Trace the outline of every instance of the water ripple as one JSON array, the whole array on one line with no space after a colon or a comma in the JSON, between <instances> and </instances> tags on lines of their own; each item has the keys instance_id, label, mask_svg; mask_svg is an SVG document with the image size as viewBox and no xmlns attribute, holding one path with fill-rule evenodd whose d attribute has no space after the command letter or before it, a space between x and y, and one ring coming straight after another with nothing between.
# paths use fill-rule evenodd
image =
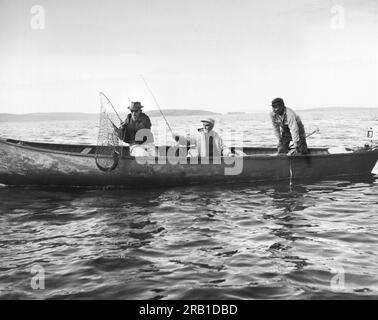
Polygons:
<instances>
[{"instance_id":1,"label":"water ripple","mask_svg":"<svg viewBox=\"0 0 378 320\"><path fill-rule=\"evenodd\" d=\"M376 254L378 239L378 217L377 213L378 176L369 177L311 182L295 185L291 191L287 184L267 185L252 185L245 183L223 186L191 186L152 190L114 190L23 188L0 186L0 299L82 299L86 298L115 299L299 299L378 298L378 258ZM4 124L0 134L15 138L72 143L95 143L97 123L85 122L72 122L41 124L26 123L14 131L15 124ZM321 128L323 133L308 140L314 146L345 144L352 147L364 135L363 126L369 125L366 116L364 121L354 115L348 115L340 128L335 128L332 119L327 119L321 114L305 114L303 120ZM256 118L248 115L238 122L247 135L246 140L249 145L272 145L274 140L268 117ZM45 274L45 290L31 289L31 268L37 265L44 268ZM180 118L169 119L178 130L185 132L184 124L196 126L199 119L195 117L185 124ZM336 276L345 280L338 286L331 283ZM226 129L230 122L223 121Z\"/></svg>"}]
</instances>

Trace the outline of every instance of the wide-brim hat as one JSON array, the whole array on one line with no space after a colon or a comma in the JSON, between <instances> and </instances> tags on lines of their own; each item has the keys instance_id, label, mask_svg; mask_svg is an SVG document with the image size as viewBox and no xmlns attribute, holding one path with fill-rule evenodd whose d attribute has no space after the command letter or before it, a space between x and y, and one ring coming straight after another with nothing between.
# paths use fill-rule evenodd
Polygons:
<instances>
[{"instance_id":1,"label":"wide-brim hat","mask_svg":"<svg viewBox=\"0 0 378 320\"><path fill-rule=\"evenodd\" d=\"M215 120L212 118L204 118L206 119L202 119L201 122L206 123L208 123L212 125L213 127L215 123Z\"/></svg>"},{"instance_id":2,"label":"wide-brim hat","mask_svg":"<svg viewBox=\"0 0 378 320\"><path fill-rule=\"evenodd\" d=\"M131 106L128 107L128 109L133 110L140 110L145 106L142 106L140 102L131 102Z\"/></svg>"}]
</instances>

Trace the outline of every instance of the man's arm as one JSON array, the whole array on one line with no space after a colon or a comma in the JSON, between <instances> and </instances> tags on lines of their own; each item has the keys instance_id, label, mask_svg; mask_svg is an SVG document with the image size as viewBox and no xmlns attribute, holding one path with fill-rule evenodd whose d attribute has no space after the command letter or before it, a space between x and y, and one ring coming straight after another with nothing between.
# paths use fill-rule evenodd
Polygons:
<instances>
[{"instance_id":1,"label":"man's arm","mask_svg":"<svg viewBox=\"0 0 378 320\"><path fill-rule=\"evenodd\" d=\"M219 136L218 135L219 140L219 144L222 152L222 155L226 157L229 156L233 156L233 155L230 149L224 144L223 139Z\"/></svg>"},{"instance_id":2,"label":"man's arm","mask_svg":"<svg viewBox=\"0 0 378 320\"><path fill-rule=\"evenodd\" d=\"M273 113L271 111L270 115L273 128L274 134L276 137L279 142L281 138L280 129L280 125L275 121L275 117Z\"/></svg>"},{"instance_id":3,"label":"man's arm","mask_svg":"<svg viewBox=\"0 0 378 320\"><path fill-rule=\"evenodd\" d=\"M196 138L194 137L189 136L185 137L177 134L173 134L173 137L175 141L179 143L179 145L184 145L186 144L188 146L192 145L196 145Z\"/></svg>"},{"instance_id":4,"label":"man's arm","mask_svg":"<svg viewBox=\"0 0 378 320\"><path fill-rule=\"evenodd\" d=\"M127 134L127 130L126 128L128 124L128 122L129 114L125 120L126 121L122 121L120 127L119 126L117 133L118 131L118 138L127 143L130 143L130 139Z\"/></svg>"},{"instance_id":5,"label":"man's arm","mask_svg":"<svg viewBox=\"0 0 378 320\"><path fill-rule=\"evenodd\" d=\"M151 139L150 139L152 136L151 127L151 123L150 119L146 114L142 114L138 123L136 127L137 136L141 138L143 143L148 142L153 142L153 138ZM142 135L143 133L143 139L141 135ZM135 140L138 141L140 140Z\"/></svg>"},{"instance_id":6,"label":"man's arm","mask_svg":"<svg viewBox=\"0 0 378 320\"><path fill-rule=\"evenodd\" d=\"M289 130L290 128L290 133L291 133L295 149L298 146L300 142L299 127L297 121L295 113L291 112L287 112L287 119Z\"/></svg>"},{"instance_id":7,"label":"man's arm","mask_svg":"<svg viewBox=\"0 0 378 320\"><path fill-rule=\"evenodd\" d=\"M142 122L143 124L143 128L147 129L151 129L151 121L150 119L146 114L145 117L144 117Z\"/></svg>"}]
</instances>

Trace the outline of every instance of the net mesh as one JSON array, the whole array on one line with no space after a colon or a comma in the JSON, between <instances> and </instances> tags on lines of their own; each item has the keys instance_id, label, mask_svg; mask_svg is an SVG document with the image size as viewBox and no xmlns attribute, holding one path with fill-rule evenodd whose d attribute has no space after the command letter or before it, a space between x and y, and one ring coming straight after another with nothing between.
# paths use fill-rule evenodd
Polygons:
<instances>
[{"instance_id":1,"label":"net mesh","mask_svg":"<svg viewBox=\"0 0 378 320\"><path fill-rule=\"evenodd\" d=\"M118 129L116 124L119 124L120 120L113 106L110 101L104 93L100 93L100 117L98 137L97 141L97 145L95 155L96 164L99 169L103 171L111 171L115 169L118 165L119 160L122 155L122 145L118 136Z\"/></svg>"}]
</instances>

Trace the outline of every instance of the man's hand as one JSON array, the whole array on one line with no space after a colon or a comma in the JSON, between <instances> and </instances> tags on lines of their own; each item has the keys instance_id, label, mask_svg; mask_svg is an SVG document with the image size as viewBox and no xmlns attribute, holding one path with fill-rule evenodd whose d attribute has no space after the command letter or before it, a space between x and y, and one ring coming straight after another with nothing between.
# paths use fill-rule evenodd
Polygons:
<instances>
[{"instance_id":1,"label":"man's hand","mask_svg":"<svg viewBox=\"0 0 378 320\"><path fill-rule=\"evenodd\" d=\"M172 138L177 142L178 142L180 137L177 135L173 133L172 134Z\"/></svg>"},{"instance_id":2,"label":"man's hand","mask_svg":"<svg viewBox=\"0 0 378 320\"><path fill-rule=\"evenodd\" d=\"M117 127L112 121L111 124L113 128L113 129L118 135L119 129L118 127L117 129Z\"/></svg>"},{"instance_id":3,"label":"man's hand","mask_svg":"<svg viewBox=\"0 0 378 320\"><path fill-rule=\"evenodd\" d=\"M289 156L301 155L302 153L296 148L289 150L290 151L286 154Z\"/></svg>"}]
</instances>

